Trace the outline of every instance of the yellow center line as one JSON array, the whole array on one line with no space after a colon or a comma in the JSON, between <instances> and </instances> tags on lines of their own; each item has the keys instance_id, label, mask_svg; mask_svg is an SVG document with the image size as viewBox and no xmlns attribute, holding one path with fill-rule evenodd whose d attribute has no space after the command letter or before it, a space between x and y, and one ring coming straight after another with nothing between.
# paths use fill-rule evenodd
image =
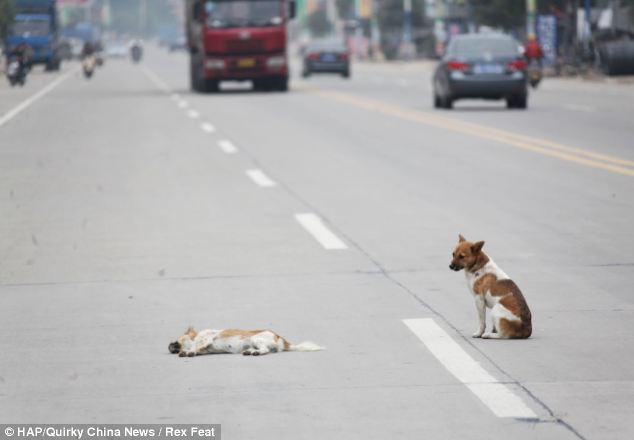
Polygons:
<instances>
[{"instance_id":1,"label":"yellow center line","mask_svg":"<svg viewBox=\"0 0 634 440\"><path fill-rule=\"evenodd\" d=\"M629 160L569 146L546 140L473 123L461 121L406 108L376 100L364 98L341 92L313 88L309 86L301 86L300 88L325 97L362 109L418 123L495 141L499 143L586 166L634 177L634 162Z\"/></svg>"}]
</instances>

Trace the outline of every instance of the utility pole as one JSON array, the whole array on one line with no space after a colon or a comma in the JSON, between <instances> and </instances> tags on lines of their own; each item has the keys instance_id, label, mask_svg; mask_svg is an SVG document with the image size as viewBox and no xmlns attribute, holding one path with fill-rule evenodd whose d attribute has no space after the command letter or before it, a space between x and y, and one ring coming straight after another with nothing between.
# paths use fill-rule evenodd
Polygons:
<instances>
[{"instance_id":1,"label":"utility pole","mask_svg":"<svg viewBox=\"0 0 634 440\"><path fill-rule=\"evenodd\" d=\"M139 20L140 34L144 36L145 35L147 31L147 27L148 9L147 0L140 0L139 5Z\"/></svg>"},{"instance_id":2,"label":"utility pole","mask_svg":"<svg viewBox=\"0 0 634 440\"><path fill-rule=\"evenodd\" d=\"M536 34L536 0L526 0L527 18L527 23L526 28L527 32L527 36L533 35L534 37Z\"/></svg>"}]
</instances>

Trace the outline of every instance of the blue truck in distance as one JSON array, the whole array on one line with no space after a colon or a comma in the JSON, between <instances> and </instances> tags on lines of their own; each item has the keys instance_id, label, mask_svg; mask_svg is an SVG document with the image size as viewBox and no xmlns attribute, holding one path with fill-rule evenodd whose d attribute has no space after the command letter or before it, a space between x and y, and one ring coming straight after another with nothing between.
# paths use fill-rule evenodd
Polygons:
<instances>
[{"instance_id":1,"label":"blue truck in distance","mask_svg":"<svg viewBox=\"0 0 634 440\"><path fill-rule=\"evenodd\" d=\"M6 40L6 46L11 47L26 44L32 49L32 64L44 64L47 70L59 70L61 61L58 52L58 30L56 4L56 0L15 0L15 14L13 25Z\"/></svg>"}]
</instances>

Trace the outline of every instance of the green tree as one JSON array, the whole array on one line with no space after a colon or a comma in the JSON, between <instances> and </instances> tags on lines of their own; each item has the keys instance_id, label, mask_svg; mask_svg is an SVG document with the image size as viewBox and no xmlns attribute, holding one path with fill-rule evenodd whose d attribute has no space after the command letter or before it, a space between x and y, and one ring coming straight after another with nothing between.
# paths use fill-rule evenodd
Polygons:
<instances>
[{"instance_id":1,"label":"green tree","mask_svg":"<svg viewBox=\"0 0 634 440\"><path fill-rule=\"evenodd\" d=\"M13 21L14 15L14 5L13 0L0 0L0 39L3 40L7 35L10 27Z\"/></svg>"},{"instance_id":2,"label":"green tree","mask_svg":"<svg viewBox=\"0 0 634 440\"><path fill-rule=\"evenodd\" d=\"M329 20L325 9L318 9L307 17L306 25L313 36L319 37L328 35L332 29L332 25Z\"/></svg>"},{"instance_id":3,"label":"green tree","mask_svg":"<svg viewBox=\"0 0 634 440\"><path fill-rule=\"evenodd\" d=\"M403 0L382 0L375 3L378 24L381 34L381 49L388 59L395 58L398 53L398 49L402 39L404 19ZM423 43L422 39L418 37L425 23L424 20L422 4L423 0L412 0L412 27L413 39L418 49Z\"/></svg>"},{"instance_id":4,"label":"green tree","mask_svg":"<svg viewBox=\"0 0 634 440\"><path fill-rule=\"evenodd\" d=\"M483 25L497 28L501 28L508 31L514 29L524 26L526 21L526 2L522 0L506 1L508 0L471 0L471 5L475 22L479 25Z\"/></svg>"},{"instance_id":5,"label":"green tree","mask_svg":"<svg viewBox=\"0 0 634 440\"><path fill-rule=\"evenodd\" d=\"M336 4L338 13L340 18L345 19L353 18L356 14L355 7L355 0L336 0Z\"/></svg>"}]
</instances>

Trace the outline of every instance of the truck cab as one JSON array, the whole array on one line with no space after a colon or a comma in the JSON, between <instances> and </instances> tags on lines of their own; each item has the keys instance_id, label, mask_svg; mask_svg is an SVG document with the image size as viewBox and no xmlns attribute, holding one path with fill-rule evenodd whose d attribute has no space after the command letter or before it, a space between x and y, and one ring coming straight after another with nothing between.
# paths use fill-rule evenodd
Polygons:
<instances>
[{"instance_id":1,"label":"truck cab","mask_svg":"<svg viewBox=\"0 0 634 440\"><path fill-rule=\"evenodd\" d=\"M286 23L294 16L294 3L286 0L186 0L186 29L187 41L190 54L190 82L193 90L203 92L217 91L221 81L231 80L238 81L252 81L256 90L288 90L289 69L288 68Z\"/></svg>"},{"instance_id":2,"label":"truck cab","mask_svg":"<svg viewBox=\"0 0 634 440\"><path fill-rule=\"evenodd\" d=\"M25 44L31 48L31 63L36 64L45 64L47 70L58 70L60 66L60 60L58 52L58 32L55 0L15 0L15 6L16 14L14 18L14 22L6 41L8 48Z\"/></svg>"}]
</instances>

